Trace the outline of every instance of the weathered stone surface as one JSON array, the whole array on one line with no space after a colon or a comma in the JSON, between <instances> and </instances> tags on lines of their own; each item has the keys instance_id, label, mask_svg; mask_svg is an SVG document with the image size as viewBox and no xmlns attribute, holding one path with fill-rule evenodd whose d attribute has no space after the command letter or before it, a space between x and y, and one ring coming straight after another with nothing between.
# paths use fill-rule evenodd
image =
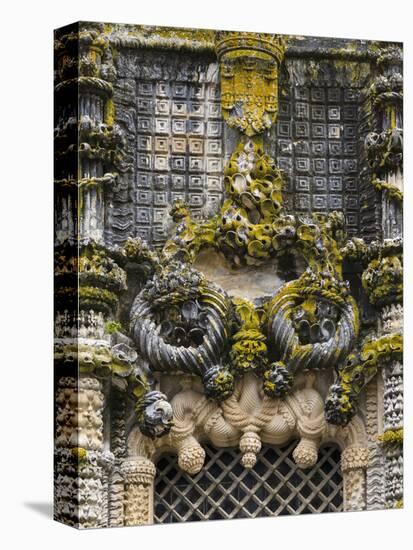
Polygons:
<instances>
[{"instance_id":1,"label":"weathered stone surface","mask_svg":"<svg viewBox=\"0 0 413 550\"><path fill-rule=\"evenodd\" d=\"M403 210L402 45L353 40L91 23L80 23L56 30L55 225L55 325L56 425L55 519L82 528L228 517L224 504L214 503L215 490L227 491L233 517L401 507L403 495L403 328L402 289L403 262L402 217ZM198 510L182 497L175 506L173 471L182 484L191 485L203 507ZM271 474L277 488L251 511L249 496L267 491ZM327 493L314 492L314 477L325 477ZM217 480L231 476L230 484L207 481L206 467ZM247 481L251 494L242 500Z\"/></svg>"}]
</instances>

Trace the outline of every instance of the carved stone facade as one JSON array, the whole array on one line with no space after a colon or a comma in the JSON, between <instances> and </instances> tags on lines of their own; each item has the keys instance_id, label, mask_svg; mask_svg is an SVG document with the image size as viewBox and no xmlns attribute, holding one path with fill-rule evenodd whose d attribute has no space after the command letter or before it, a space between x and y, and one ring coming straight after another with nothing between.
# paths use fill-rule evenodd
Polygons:
<instances>
[{"instance_id":1,"label":"carved stone facade","mask_svg":"<svg viewBox=\"0 0 413 550\"><path fill-rule=\"evenodd\" d=\"M193 520L402 507L403 475L402 144L402 48L400 44L245 33L89 23L80 23L57 30L55 37L55 401L55 519L80 528L118 526Z\"/></svg>"}]
</instances>

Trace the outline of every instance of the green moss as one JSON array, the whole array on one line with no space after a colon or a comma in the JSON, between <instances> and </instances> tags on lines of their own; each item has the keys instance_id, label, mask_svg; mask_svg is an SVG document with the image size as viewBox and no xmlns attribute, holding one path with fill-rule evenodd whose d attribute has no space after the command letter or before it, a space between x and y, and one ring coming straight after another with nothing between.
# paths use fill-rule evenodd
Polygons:
<instances>
[{"instance_id":1,"label":"green moss","mask_svg":"<svg viewBox=\"0 0 413 550\"><path fill-rule=\"evenodd\" d=\"M397 360L401 358L403 351L403 338L401 334L389 334L377 339L369 340L365 342L359 354L353 354L349 356L346 363L339 371L339 384L342 388L342 392L340 396L340 408L341 412L347 412L352 408L355 397L357 397L366 384L374 375L377 371L378 366L386 363L391 360ZM388 435L379 436L379 440L386 442L395 442L402 437L403 431L397 433L384 432Z\"/></svg>"},{"instance_id":2,"label":"green moss","mask_svg":"<svg viewBox=\"0 0 413 550\"><path fill-rule=\"evenodd\" d=\"M113 125L115 121L115 108L113 99L112 98L108 100L107 101L105 107L105 123L109 125Z\"/></svg>"},{"instance_id":3,"label":"green moss","mask_svg":"<svg viewBox=\"0 0 413 550\"><path fill-rule=\"evenodd\" d=\"M368 295L370 302L375 305L380 305L385 302L394 301L398 302L402 300L403 290L403 255L396 250L394 251L390 250L379 254L379 257L371 261L362 276L362 284Z\"/></svg>"},{"instance_id":4,"label":"green moss","mask_svg":"<svg viewBox=\"0 0 413 550\"><path fill-rule=\"evenodd\" d=\"M386 445L402 445L403 441L403 428L401 428L397 430L386 430L383 434L379 435L377 439L383 444Z\"/></svg>"},{"instance_id":5,"label":"green moss","mask_svg":"<svg viewBox=\"0 0 413 550\"><path fill-rule=\"evenodd\" d=\"M111 307L114 307L118 302L118 297L114 293L107 290L93 287L79 287L79 299L84 302L102 302L106 304Z\"/></svg>"},{"instance_id":6,"label":"green moss","mask_svg":"<svg viewBox=\"0 0 413 550\"><path fill-rule=\"evenodd\" d=\"M230 355L231 364L235 371L239 373L263 368L267 363L267 346L265 342L266 338L261 329L261 320L254 306L250 301L239 298L235 298L233 302L235 307L238 329L234 335Z\"/></svg>"},{"instance_id":7,"label":"green moss","mask_svg":"<svg viewBox=\"0 0 413 550\"><path fill-rule=\"evenodd\" d=\"M87 459L87 450L81 447L75 447L71 449L71 453L75 460L77 460L79 466L83 466L85 463Z\"/></svg>"},{"instance_id":8,"label":"green moss","mask_svg":"<svg viewBox=\"0 0 413 550\"><path fill-rule=\"evenodd\" d=\"M105 332L108 334L113 334L117 332L122 332L122 330L123 328L121 323L113 321L108 321L105 325Z\"/></svg>"},{"instance_id":9,"label":"green moss","mask_svg":"<svg viewBox=\"0 0 413 550\"><path fill-rule=\"evenodd\" d=\"M391 199L395 200L399 202L403 202L403 192L396 186L390 183L377 179L373 179L372 183L375 188L379 191L385 191L389 197Z\"/></svg>"}]
</instances>

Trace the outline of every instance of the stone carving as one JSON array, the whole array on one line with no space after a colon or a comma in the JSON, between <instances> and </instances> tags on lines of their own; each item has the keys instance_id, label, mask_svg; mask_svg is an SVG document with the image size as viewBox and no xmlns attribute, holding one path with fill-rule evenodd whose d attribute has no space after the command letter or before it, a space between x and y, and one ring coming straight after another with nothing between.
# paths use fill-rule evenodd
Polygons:
<instances>
[{"instance_id":1,"label":"stone carving","mask_svg":"<svg viewBox=\"0 0 413 550\"><path fill-rule=\"evenodd\" d=\"M152 491L153 481L155 474L155 468L151 461L140 457L133 460L127 460L122 463L121 469L125 484L124 510L125 525L138 525L151 523L152 519Z\"/></svg>"},{"instance_id":2,"label":"stone carving","mask_svg":"<svg viewBox=\"0 0 413 550\"><path fill-rule=\"evenodd\" d=\"M103 402L103 395L100 382L93 378L82 378L78 380L69 377L60 379L56 400L58 408L56 416L57 425L56 436L56 445L60 447L68 447L84 449L99 450L103 449L103 424L101 413ZM77 402L77 409L73 406Z\"/></svg>"},{"instance_id":3,"label":"stone carving","mask_svg":"<svg viewBox=\"0 0 413 550\"><path fill-rule=\"evenodd\" d=\"M379 339L367 340L363 345L359 354L353 354L348 357L347 362L338 372L338 382L332 386L326 405L327 415L328 420L333 423L340 423L345 422L355 414L357 399L361 391L372 378L376 374L378 366L395 359L401 357L403 350L403 342L401 334L393 334L389 336L383 336Z\"/></svg>"},{"instance_id":4,"label":"stone carving","mask_svg":"<svg viewBox=\"0 0 413 550\"><path fill-rule=\"evenodd\" d=\"M56 34L56 235L55 258L56 306L55 331L56 396L56 519L81 528L152 523L155 464L164 451L177 454L177 467L194 477L205 467L205 445L240 450L237 466L250 473L259 466L264 446L291 444L290 466L306 470L319 467L319 448L332 441L340 447L345 511L402 506L403 471L402 206L403 195L402 58L400 44L371 46L368 42L332 41L250 33L159 29L105 24L83 23L63 29ZM242 285L252 276L256 290L250 295ZM231 286L222 271L234 277Z\"/></svg>"},{"instance_id":5,"label":"stone carving","mask_svg":"<svg viewBox=\"0 0 413 550\"><path fill-rule=\"evenodd\" d=\"M396 128L384 131L380 134L372 133L368 134L365 144L370 165L376 172L380 170L393 170L400 166L402 161L403 139L401 130Z\"/></svg>"},{"instance_id":6,"label":"stone carving","mask_svg":"<svg viewBox=\"0 0 413 550\"><path fill-rule=\"evenodd\" d=\"M169 434L155 440L152 446L147 447L148 457L164 446L177 450L179 466L190 474L196 474L202 467L205 454L199 442L204 437L219 447L238 445L242 453L242 464L246 467L251 467L255 462L255 458L261 447L261 442L280 444L289 441L293 436L300 438L293 457L299 465L304 468L313 466L317 461L318 449L323 439L334 436L324 418L322 397L313 387L315 380L314 375L307 374L304 388L295 391L284 399L272 399L265 395L256 377L249 373L236 383L234 394L220 403L211 401L194 389L196 378L188 378L182 391L176 394L171 401L174 422ZM348 439L343 439L343 446L352 442L363 446L365 438L363 431L359 435L357 426L350 424L346 431ZM142 441L138 433L130 437L129 450L132 455L142 452ZM356 446L352 456L360 456L359 463L367 457ZM334 437L340 437L340 432L335 432ZM364 469L367 464L358 466Z\"/></svg>"},{"instance_id":7,"label":"stone carving","mask_svg":"<svg viewBox=\"0 0 413 550\"><path fill-rule=\"evenodd\" d=\"M384 370L384 404L383 424L384 432L378 436L379 441L381 442L385 459L386 483L386 505L391 508L400 506L403 502L403 367L400 361L394 360Z\"/></svg>"},{"instance_id":8,"label":"stone carving","mask_svg":"<svg viewBox=\"0 0 413 550\"><path fill-rule=\"evenodd\" d=\"M365 481L366 469L369 463L369 451L366 447L366 437L360 420L356 419L345 428L335 428L326 423L323 413L323 398L313 387L316 379L314 375L307 375L304 387L294 392L284 400L269 399L263 392L256 377L250 374L237 383L233 396L220 403L214 403L196 390L196 379L192 377L184 380L182 390L175 395L172 401L174 424L169 434L157 439L152 443L137 430L132 431L129 440L129 453L132 457L138 455L148 459L161 452L162 448L172 449L177 453L179 467L193 476L203 468L205 453L200 442L207 440L220 447L238 445L242 454L241 463L247 469L254 465L262 443L282 444L294 437L298 437L298 443L292 456L300 468L310 468L317 463L319 445L331 438L339 440L345 450L342 456L342 468L345 475L345 509L365 509Z\"/></svg>"},{"instance_id":9,"label":"stone carving","mask_svg":"<svg viewBox=\"0 0 413 550\"><path fill-rule=\"evenodd\" d=\"M225 339L228 333L228 326L230 302L226 295L221 293L215 286L204 279L200 273L181 263L172 263L157 276L149 282L136 299L131 311L131 327L138 350L151 364L155 369L163 371L181 371L198 374L202 377L208 395L221 399L225 398L232 389L233 378L230 372L224 368L216 368L224 351Z\"/></svg>"},{"instance_id":10,"label":"stone carving","mask_svg":"<svg viewBox=\"0 0 413 550\"><path fill-rule=\"evenodd\" d=\"M103 402L102 383L91 377L77 379L70 377L62 377L59 381L59 385L56 397L57 408L56 419L55 460L56 464L55 481L55 518L68 524L83 528L99 526L105 526L107 522L106 493L109 473L113 465L113 455L103 450L103 420L102 416Z\"/></svg>"},{"instance_id":11,"label":"stone carving","mask_svg":"<svg viewBox=\"0 0 413 550\"><path fill-rule=\"evenodd\" d=\"M383 471L383 454L377 439L377 434L380 430L381 420L379 416L378 397L382 392L382 380L379 372L366 387L366 428L370 460L369 467L366 474L366 506L368 510L384 509L384 481L382 473Z\"/></svg>"},{"instance_id":12,"label":"stone carving","mask_svg":"<svg viewBox=\"0 0 413 550\"><path fill-rule=\"evenodd\" d=\"M322 282L313 272L308 271L299 279L284 286L270 302L268 314L269 320L268 326L270 342L276 350L282 351L279 360L265 373L266 381L266 390L269 395L282 396L291 386L294 373L302 369L327 367L332 364L340 365L354 345L358 332L358 310L345 285L340 283L332 276L323 278Z\"/></svg>"},{"instance_id":13,"label":"stone carving","mask_svg":"<svg viewBox=\"0 0 413 550\"><path fill-rule=\"evenodd\" d=\"M389 240L383 245L364 271L362 279L363 286L368 293L370 301L377 306L381 307L394 301L399 302L402 296L402 273L403 269L402 242L399 239L395 240Z\"/></svg>"},{"instance_id":14,"label":"stone carving","mask_svg":"<svg viewBox=\"0 0 413 550\"><path fill-rule=\"evenodd\" d=\"M253 33L218 33L216 44L217 55L220 62L221 80L221 101L224 117L228 125L239 129L248 136L259 134L270 127L276 118L278 107L278 67L284 55L284 44L282 38L275 36Z\"/></svg>"}]
</instances>

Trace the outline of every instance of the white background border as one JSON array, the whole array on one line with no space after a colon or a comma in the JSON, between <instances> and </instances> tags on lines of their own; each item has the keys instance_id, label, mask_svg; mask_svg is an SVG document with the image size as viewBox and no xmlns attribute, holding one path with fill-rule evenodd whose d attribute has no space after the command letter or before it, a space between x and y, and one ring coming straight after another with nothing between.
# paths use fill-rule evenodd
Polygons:
<instances>
[{"instance_id":1,"label":"white background border","mask_svg":"<svg viewBox=\"0 0 413 550\"><path fill-rule=\"evenodd\" d=\"M412 529L407 523L411 510L412 435L410 431L412 378L409 373L412 348L411 328L412 274L411 232L413 220L412 194L409 184L413 156L412 141L407 133L405 141L405 227L406 231L405 294L405 331L406 459L405 510L210 522L165 526L110 529L80 532L53 522L49 518L52 496L52 349L52 119L53 101L52 78L52 29L79 20L101 21L271 32L277 33L403 41L405 56L405 128L411 128L411 74L412 18L408 1L316 0L267 1L261 0L142 0L114 0L16 1L2 2L0 39L1 73L1 166L0 171L1 203L0 229L2 258L1 267L1 357L0 524L0 540L3 548L95 548L211 548L307 548L357 549L364 547L383 549L411 546L406 540Z\"/></svg>"}]
</instances>

